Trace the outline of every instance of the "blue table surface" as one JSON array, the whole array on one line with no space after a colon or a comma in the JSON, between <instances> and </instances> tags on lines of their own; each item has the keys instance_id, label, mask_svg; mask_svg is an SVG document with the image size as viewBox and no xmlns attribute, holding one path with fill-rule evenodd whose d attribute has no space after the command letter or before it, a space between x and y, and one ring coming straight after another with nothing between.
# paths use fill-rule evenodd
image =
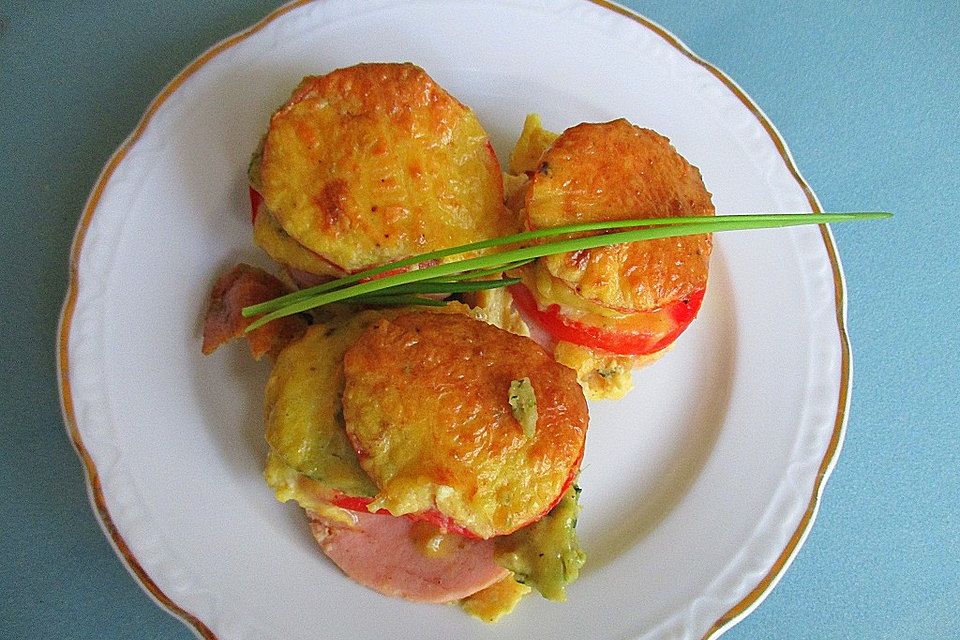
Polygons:
<instances>
[{"instance_id":1,"label":"blue table surface","mask_svg":"<svg viewBox=\"0 0 960 640\"><path fill-rule=\"evenodd\" d=\"M950 216L960 214L960 6L956 2L804 3L633 1L626 4L671 30L700 55L728 73L758 103L785 136L801 171L828 210L884 209L897 213L895 220L834 228L849 289L849 330L854 350L854 384L845 449L824 494L818 520L791 568L759 608L725 636L731 638L960 638L960 429L957 320L960 232ZM54 359L57 318L66 285L69 246L83 203L104 162L137 122L149 102L171 77L210 45L258 20L277 5L265 0L157 3L117 0L105 6L95 2L4 0L0 7L0 192L10 208L2 229L2 400L0 445L0 638L190 638L191 631L151 602L114 555L88 507L82 467L62 427Z\"/></svg>"}]
</instances>

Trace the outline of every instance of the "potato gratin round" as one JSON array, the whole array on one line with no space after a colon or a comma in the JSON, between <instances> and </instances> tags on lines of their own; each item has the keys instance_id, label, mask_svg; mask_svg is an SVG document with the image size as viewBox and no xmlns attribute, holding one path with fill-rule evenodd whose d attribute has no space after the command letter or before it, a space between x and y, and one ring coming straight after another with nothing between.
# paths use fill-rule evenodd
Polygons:
<instances>
[{"instance_id":1,"label":"potato gratin round","mask_svg":"<svg viewBox=\"0 0 960 640\"><path fill-rule=\"evenodd\" d=\"M473 112L442 89L421 69L411 64L364 64L304 79L283 106L274 113L253 170L253 187L262 198L264 210L257 214L257 242L279 262L317 275L334 277L416 254L510 233L513 229L512 217L504 207L501 168L486 134Z\"/></svg>"},{"instance_id":2,"label":"potato gratin round","mask_svg":"<svg viewBox=\"0 0 960 640\"><path fill-rule=\"evenodd\" d=\"M435 509L467 532L482 539L507 534L540 518L555 505L572 481L582 456L588 417L587 406L573 371L559 364L531 340L459 314L434 314L419 312L381 320L368 329L345 354L343 408L346 430L360 457L360 464L380 489L371 506L399 515ZM525 434L508 402L511 381L528 378L534 391L539 414L533 434Z\"/></svg>"},{"instance_id":3,"label":"potato gratin round","mask_svg":"<svg viewBox=\"0 0 960 640\"><path fill-rule=\"evenodd\" d=\"M590 398L618 398L629 390L631 369L658 358L688 326L699 310L706 286L712 239L706 234L613 245L541 258L524 269L524 282L510 289L525 318L549 336L559 360L575 369ZM527 179L515 184L508 200L526 228L533 229L590 221L715 215L714 207L698 170L680 156L665 137L621 119L605 123L583 123L556 135L544 130L535 116L530 116L511 158L511 170Z\"/></svg>"}]
</instances>

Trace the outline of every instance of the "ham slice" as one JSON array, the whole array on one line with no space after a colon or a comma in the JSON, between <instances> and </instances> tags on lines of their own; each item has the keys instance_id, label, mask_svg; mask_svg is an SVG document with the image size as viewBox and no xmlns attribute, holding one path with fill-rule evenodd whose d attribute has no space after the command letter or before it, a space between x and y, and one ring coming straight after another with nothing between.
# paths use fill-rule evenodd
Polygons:
<instances>
[{"instance_id":1,"label":"ham slice","mask_svg":"<svg viewBox=\"0 0 960 640\"><path fill-rule=\"evenodd\" d=\"M418 602L441 603L465 598L493 584L507 576L509 572L494 562L494 541L470 539L454 534L444 534L439 545L431 545L429 525L394 516L356 512L356 525L352 526L308 511L312 532L325 554L345 573L355 581L383 594Z\"/></svg>"},{"instance_id":2,"label":"ham slice","mask_svg":"<svg viewBox=\"0 0 960 640\"><path fill-rule=\"evenodd\" d=\"M301 316L290 316L276 320L248 333L243 332L255 318L244 318L241 312L244 307L273 299L290 292L280 280L261 269L241 263L218 278L214 285L204 322L202 351L204 355L209 355L225 342L244 336L248 341L253 357L258 360L267 353L273 358L287 345L301 336L307 327L306 321Z\"/></svg>"}]
</instances>

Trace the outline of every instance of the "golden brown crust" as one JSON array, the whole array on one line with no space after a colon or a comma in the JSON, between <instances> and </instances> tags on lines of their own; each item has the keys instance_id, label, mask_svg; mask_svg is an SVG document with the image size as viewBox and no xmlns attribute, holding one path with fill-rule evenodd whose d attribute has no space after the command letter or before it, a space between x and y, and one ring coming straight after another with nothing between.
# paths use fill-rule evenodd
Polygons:
<instances>
[{"instance_id":1,"label":"golden brown crust","mask_svg":"<svg viewBox=\"0 0 960 640\"><path fill-rule=\"evenodd\" d=\"M474 114L435 83L422 69L410 64L363 64L304 79L286 104L273 115L263 150L260 172L264 201L286 233L299 243L344 270L351 271L435 249L510 233L514 225L502 202L503 188L498 161L485 133Z\"/></svg>"},{"instance_id":2,"label":"golden brown crust","mask_svg":"<svg viewBox=\"0 0 960 640\"><path fill-rule=\"evenodd\" d=\"M621 119L601 124L584 123L566 130L544 153L528 185L522 216L529 227L536 228L579 222L635 218L714 215L714 207L698 170L680 156L665 137ZM654 310L705 287L712 243L709 234L624 244L551 256L539 260L553 276L563 281L582 297L608 307L630 311Z\"/></svg>"},{"instance_id":3,"label":"golden brown crust","mask_svg":"<svg viewBox=\"0 0 960 640\"><path fill-rule=\"evenodd\" d=\"M571 480L581 458L588 418L587 406L573 371L560 365L532 341L459 314L411 313L380 321L365 332L345 354L343 407L347 431L360 455L361 465L381 489L371 508L385 508L396 514L436 509L456 523L483 538L509 533L541 516L553 506ZM511 382L528 377L534 390L539 417L533 437L525 435L507 400Z\"/></svg>"}]
</instances>

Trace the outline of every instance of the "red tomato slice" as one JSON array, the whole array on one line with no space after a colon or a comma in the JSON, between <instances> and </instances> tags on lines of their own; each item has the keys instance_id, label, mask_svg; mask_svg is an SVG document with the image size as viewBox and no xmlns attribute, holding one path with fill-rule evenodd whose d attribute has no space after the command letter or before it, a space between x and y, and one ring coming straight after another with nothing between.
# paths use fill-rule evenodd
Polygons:
<instances>
[{"instance_id":1,"label":"red tomato slice","mask_svg":"<svg viewBox=\"0 0 960 640\"><path fill-rule=\"evenodd\" d=\"M668 346L683 332L698 313L703 299L704 289L697 290L685 299L676 301L658 310L633 314L641 320L643 315L654 321L650 326L664 326L662 331L647 331L629 328L621 330L600 327L573 320L563 315L558 304L551 304L545 309L541 309L532 293L522 283L508 287L515 303L524 314L535 322L556 341L563 341L622 355L645 355L657 352Z\"/></svg>"},{"instance_id":2,"label":"red tomato slice","mask_svg":"<svg viewBox=\"0 0 960 640\"><path fill-rule=\"evenodd\" d=\"M248 187L249 195L251 206L251 223L255 223L260 207L263 202L263 196L252 187Z\"/></svg>"}]
</instances>

